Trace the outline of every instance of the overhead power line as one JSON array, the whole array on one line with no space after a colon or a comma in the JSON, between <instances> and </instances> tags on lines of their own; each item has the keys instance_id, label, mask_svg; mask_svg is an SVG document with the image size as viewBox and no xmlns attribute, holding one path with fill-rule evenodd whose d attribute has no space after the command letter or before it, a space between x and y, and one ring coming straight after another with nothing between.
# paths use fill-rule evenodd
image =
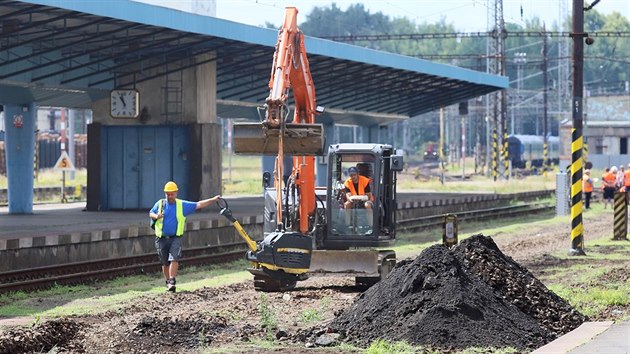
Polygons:
<instances>
[{"instance_id":1,"label":"overhead power line","mask_svg":"<svg viewBox=\"0 0 630 354\"><path fill-rule=\"evenodd\" d=\"M488 32L462 32L440 33L420 33L398 34L357 34L334 36L322 36L322 38L340 42L375 41L398 40L442 39L474 38L485 37L495 37L498 35L496 31ZM572 32L559 32L551 31L547 32L539 31L503 31L501 36L505 38L514 37L555 37L559 38L572 36ZM630 37L630 32L626 31L600 31L585 33L590 37Z\"/></svg>"}]
</instances>

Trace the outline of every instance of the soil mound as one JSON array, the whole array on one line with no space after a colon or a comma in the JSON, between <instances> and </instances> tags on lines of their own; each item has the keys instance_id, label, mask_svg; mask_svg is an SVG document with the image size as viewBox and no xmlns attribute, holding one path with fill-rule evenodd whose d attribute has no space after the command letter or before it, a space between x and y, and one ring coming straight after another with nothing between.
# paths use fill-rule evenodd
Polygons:
<instances>
[{"instance_id":1,"label":"soil mound","mask_svg":"<svg viewBox=\"0 0 630 354\"><path fill-rule=\"evenodd\" d=\"M82 324L71 319L60 319L43 322L32 328L26 329L22 328L18 328L5 332L0 335L0 353L46 353L56 347L65 347L66 349L73 350L67 345L83 327Z\"/></svg>"},{"instance_id":2,"label":"soil mound","mask_svg":"<svg viewBox=\"0 0 630 354\"><path fill-rule=\"evenodd\" d=\"M539 347L578 326L586 319L563 300L549 290L529 272L501 252L491 238L479 235L466 239L458 246L450 250L440 244L424 250L415 260L407 260L398 264L388 277L362 294L354 305L343 312L332 322L331 327L345 333L351 341L366 344L378 338L394 341L403 340L413 344L444 348L464 348L472 346L513 347L520 349Z\"/></svg>"}]
</instances>

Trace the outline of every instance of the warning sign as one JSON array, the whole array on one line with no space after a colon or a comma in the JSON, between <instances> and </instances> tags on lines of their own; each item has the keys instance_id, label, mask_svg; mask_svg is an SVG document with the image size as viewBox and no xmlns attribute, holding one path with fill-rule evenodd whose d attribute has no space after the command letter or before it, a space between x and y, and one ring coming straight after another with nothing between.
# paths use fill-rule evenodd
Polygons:
<instances>
[{"instance_id":1,"label":"warning sign","mask_svg":"<svg viewBox=\"0 0 630 354\"><path fill-rule=\"evenodd\" d=\"M53 168L57 170L66 171L73 171L76 169L75 168L70 159L67 153L68 152L62 151L61 155L55 164Z\"/></svg>"}]
</instances>

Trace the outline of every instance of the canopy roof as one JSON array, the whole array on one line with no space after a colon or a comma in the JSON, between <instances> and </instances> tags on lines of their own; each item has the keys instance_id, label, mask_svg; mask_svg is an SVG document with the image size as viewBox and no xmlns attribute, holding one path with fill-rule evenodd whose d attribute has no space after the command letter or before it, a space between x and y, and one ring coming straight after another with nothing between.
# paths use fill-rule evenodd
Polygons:
<instances>
[{"instance_id":1,"label":"canopy roof","mask_svg":"<svg viewBox=\"0 0 630 354\"><path fill-rule=\"evenodd\" d=\"M255 107L263 103L268 93L268 82L278 31L126 0L90 1L50 0L0 1L0 95L3 103L25 103L34 101L42 106L46 105L89 108L94 100L106 97L110 89L122 86L121 82L140 82L175 73L187 68L213 61L217 62L217 92L219 116L255 118ZM308 37L305 42L319 105L325 106L328 112L319 118L323 122L331 120L348 124L370 125L413 116L508 87L508 78L321 39Z\"/></svg>"}]
</instances>

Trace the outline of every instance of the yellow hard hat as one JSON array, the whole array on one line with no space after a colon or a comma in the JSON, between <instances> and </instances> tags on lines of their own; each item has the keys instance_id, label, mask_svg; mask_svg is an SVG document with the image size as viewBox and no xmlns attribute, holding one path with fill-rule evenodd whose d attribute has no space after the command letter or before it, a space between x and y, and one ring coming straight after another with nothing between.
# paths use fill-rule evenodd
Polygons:
<instances>
[{"instance_id":1,"label":"yellow hard hat","mask_svg":"<svg viewBox=\"0 0 630 354\"><path fill-rule=\"evenodd\" d=\"M171 181L170 181L166 183L164 187L164 192L176 192L178 191L178 187L175 182Z\"/></svg>"}]
</instances>

